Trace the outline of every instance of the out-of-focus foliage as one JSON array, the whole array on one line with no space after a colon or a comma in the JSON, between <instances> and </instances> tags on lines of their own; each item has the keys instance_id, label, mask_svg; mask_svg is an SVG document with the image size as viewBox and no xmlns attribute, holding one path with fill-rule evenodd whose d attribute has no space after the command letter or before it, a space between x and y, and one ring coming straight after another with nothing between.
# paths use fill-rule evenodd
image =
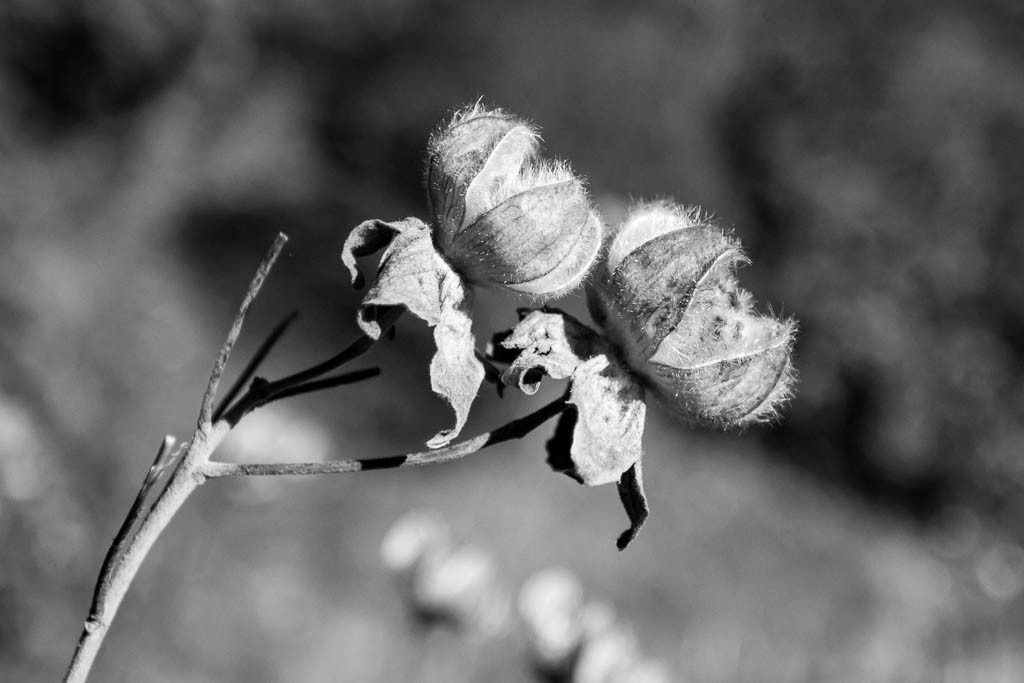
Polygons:
<instances>
[{"instance_id":1,"label":"out-of-focus foliage","mask_svg":"<svg viewBox=\"0 0 1024 683\"><path fill-rule=\"evenodd\" d=\"M1018 271L1024 255L1024 9L1009 0L804 3L786 0L613 3L596 0L458 3L426 0L265 2L9 0L0 5L0 538L0 680L55 680L70 655L103 554L164 433L189 433L205 376L246 281L277 229L294 238L252 316L240 358L281 315L298 306L303 322L267 368L274 375L334 352L354 334L355 299L337 256L350 226L376 216L425 215L421 157L430 129L456 106L484 97L543 124L548 152L572 161L610 222L617 222L629 197L670 196L704 206L737 231L756 266L740 276L753 293L799 319L797 395L780 427L735 436L696 433L654 416L644 438L654 519L628 553L616 554L605 532L623 521L614 496L592 497L543 466L543 434L451 466L312 481L221 481L203 490L159 542L126 602L96 667L96 680L528 680L521 649L476 647L447 634L419 640L377 566L376 550L388 521L415 504L440 509L464 537L485 540L514 582L551 563L570 566L653 636L644 650L699 680L1019 680L1023 674L1024 514L1024 283ZM409 325L368 360L386 369L375 383L296 401L251 417L225 447L227 457L272 460L397 453L414 448L448 419L422 378L431 351L428 333ZM527 411L526 398L482 395L466 429L469 434ZM489 293L476 301L478 332L514 324L513 302Z\"/></svg>"}]
</instances>

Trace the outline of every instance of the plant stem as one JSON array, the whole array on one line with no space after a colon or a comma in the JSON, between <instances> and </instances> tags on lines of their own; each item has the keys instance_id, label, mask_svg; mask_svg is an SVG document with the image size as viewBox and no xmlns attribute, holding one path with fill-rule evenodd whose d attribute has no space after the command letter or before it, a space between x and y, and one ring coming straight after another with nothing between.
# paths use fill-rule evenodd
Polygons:
<instances>
[{"instance_id":1,"label":"plant stem","mask_svg":"<svg viewBox=\"0 0 1024 683\"><path fill-rule=\"evenodd\" d=\"M233 321L227 337L221 348L210 375L207 387L203 395L197 427L201 430L212 423L213 404L219 384L232 350L240 334L248 309L258 294L266 277L269 273L288 239L284 233L279 233L253 278Z\"/></svg>"},{"instance_id":2,"label":"plant stem","mask_svg":"<svg viewBox=\"0 0 1024 683\"><path fill-rule=\"evenodd\" d=\"M224 421L234 427L248 414L254 410L280 398L288 397L335 386L334 381L339 385L366 378L359 373L367 373L376 374L373 370L361 371L347 375L317 380L323 375L365 354L378 340L362 335L339 353L314 366L272 382L258 379L253 381L246 393L231 406L218 411ZM387 309L378 320L382 337L391 329L405 311L404 307L394 306Z\"/></svg>"},{"instance_id":3,"label":"plant stem","mask_svg":"<svg viewBox=\"0 0 1024 683\"><path fill-rule=\"evenodd\" d=\"M135 532L130 533L142 509L148 491L159 474L159 466L166 451L166 441L144 481L140 491L106 556L96 583L90 608L74 654L64 678L65 683L80 683L85 681L107 632L127 591L151 547L189 495L204 481L201 468L232 427L223 420L211 424L213 405L220 379L242 328L246 314L288 238L280 232L251 281L224 343L219 352L203 395L197 428L185 454L177 464L165 486Z\"/></svg>"},{"instance_id":4,"label":"plant stem","mask_svg":"<svg viewBox=\"0 0 1024 683\"><path fill-rule=\"evenodd\" d=\"M312 381L276 392L267 400L259 405L264 405L284 399L355 383L378 376L381 372L379 368L373 367Z\"/></svg>"},{"instance_id":5,"label":"plant stem","mask_svg":"<svg viewBox=\"0 0 1024 683\"><path fill-rule=\"evenodd\" d=\"M297 318L299 313L293 311L275 327L262 343L240 374L218 404L212 415L212 421L215 422L219 420L230 405L257 371L260 365L283 335Z\"/></svg>"},{"instance_id":6,"label":"plant stem","mask_svg":"<svg viewBox=\"0 0 1024 683\"><path fill-rule=\"evenodd\" d=\"M135 534L124 543L122 552L101 570L95 591L91 610L86 620L76 649L64 679L65 683L81 683L86 680L97 653L124 597L148 552L186 499L205 479L199 471L200 463L206 462L213 451L228 433L227 425L221 421L208 432L198 430L184 457Z\"/></svg>"},{"instance_id":7,"label":"plant stem","mask_svg":"<svg viewBox=\"0 0 1024 683\"><path fill-rule=\"evenodd\" d=\"M108 630L145 557L185 501L206 479L242 475L307 475L420 466L452 461L498 443L521 437L564 410L567 400L563 397L522 418L468 440L439 449L384 458L295 464L245 465L210 461L212 455L234 426L251 411L274 400L354 382L378 374L375 368L322 379L323 375L365 353L376 341L363 335L342 352L320 364L274 382L253 380L247 392L230 407L230 397L217 410L219 419L213 420L216 391L250 306L288 238L280 233L254 276L216 360L203 396L197 427L184 455L174 464L167 483L145 515L141 514L154 483L168 465L167 457L171 444L168 436L155 459L126 518L105 557L94 591L89 613L64 679L64 683L85 683ZM276 328L241 375L247 379L286 327L287 322ZM393 306L378 321L383 336L405 309Z\"/></svg>"},{"instance_id":8,"label":"plant stem","mask_svg":"<svg viewBox=\"0 0 1024 683\"><path fill-rule=\"evenodd\" d=\"M183 459L137 532L125 546L124 551L100 576L90 613L64 681L68 683L84 683L95 657L120 604L147 554L176 512L193 491L209 479L233 476L311 475L415 467L454 461L493 445L524 436L565 409L567 399L563 396L532 413L492 430L444 448L382 458L287 464L239 464L210 461L210 457L232 428L228 420L221 420L210 427L209 431L198 430Z\"/></svg>"},{"instance_id":9,"label":"plant stem","mask_svg":"<svg viewBox=\"0 0 1024 683\"><path fill-rule=\"evenodd\" d=\"M301 463L231 463L212 461L206 462L200 470L207 479L236 476L314 475L415 467L444 463L457 460L490 446L524 436L564 410L566 406L566 397L561 397L532 413L493 430L443 448L381 458L324 461Z\"/></svg>"},{"instance_id":10,"label":"plant stem","mask_svg":"<svg viewBox=\"0 0 1024 683\"><path fill-rule=\"evenodd\" d=\"M120 555L124 552L125 546L143 511L147 497L152 487L166 466L165 461L175 444L175 438L168 434L162 442L153 463L147 473L132 505L125 519L115 537L105 557L100 571L101 575L108 574ZM99 612L102 599L102 592L95 592L89 614L94 614Z\"/></svg>"},{"instance_id":11,"label":"plant stem","mask_svg":"<svg viewBox=\"0 0 1024 683\"><path fill-rule=\"evenodd\" d=\"M317 378L347 363L364 354L376 343L377 339L362 335L344 350L323 362L305 370L267 384L265 390L268 395L275 395L281 392ZM391 306L386 309L377 320L380 330L380 336L384 336L393 326L405 311L405 307L397 306ZM239 403L245 403L244 397Z\"/></svg>"}]
</instances>

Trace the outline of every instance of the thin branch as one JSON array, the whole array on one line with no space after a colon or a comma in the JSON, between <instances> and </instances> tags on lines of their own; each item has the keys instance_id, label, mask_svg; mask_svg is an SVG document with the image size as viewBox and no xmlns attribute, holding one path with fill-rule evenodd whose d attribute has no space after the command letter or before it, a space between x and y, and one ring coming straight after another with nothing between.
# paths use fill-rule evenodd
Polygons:
<instances>
[{"instance_id":1,"label":"thin branch","mask_svg":"<svg viewBox=\"0 0 1024 683\"><path fill-rule=\"evenodd\" d=\"M327 373L342 366L366 353L378 341L368 336L362 335L342 351L323 362L304 370L274 381L268 381L257 378L250 384L249 390L228 409L220 418L228 423L230 427L236 426L244 416L261 406L285 396L291 396L308 392L298 388L310 385ZM377 322L382 330L382 336L393 327L404 311L402 307L389 307ZM315 385L315 390L336 385L328 384L323 386ZM372 375L357 375L358 379L364 379ZM350 382L341 380L341 385Z\"/></svg>"},{"instance_id":2,"label":"thin branch","mask_svg":"<svg viewBox=\"0 0 1024 683\"><path fill-rule=\"evenodd\" d=\"M240 333L248 310L288 239L280 233L254 276L216 360L203 395L197 427L182 457L167 461L171 443L166 439L103 563L80 638L64 679L65 683L84 683L114 618L148 552L192 492L210 478L238 475L309 474L422 466L455 460L497 443L521 437L566 408L565 396L533 413L494 430L446 448L386 458L283 465L241 465L211 462L211 456L230 431L248 412L270 401L359 381L378 374L376 368L325 378L326 374L368 351L376 341L364 335L337 355L316 366L274 382L254 379L241 399L231 402L286 328L288 321L278 326L242 372L237 388L232 388L217 412L219 419L213 423L213 403L228 360ZM405 309L394 307L385 310L378 321L382 334L387 334ZM147 512L143 513L148 495L164 470L170 468L171 476Z\"/></svg>"},{"instance_id":3,"label":"thin branch","mask_svg":"<svg viewBox=\"0 0 1024 683\"><path fill-rule=\"evenodd\" d=\"M378 341L364 334L339 353L323 362L309 368L268 384L265 390L272 395L290 388L318 378L327 373L342 366L367 352ZM404 312L404 308L395 306L388 308L377 322L380 327L382 336L391 329Z\"/></svg>"},{"instance_id":4,"label":"thin branch","mask_svg":"<svg viewBox=\"0 0 1024 683\"><path fill-rule=\"evenodd\" d=\"M213 404L221 378L233 348L240 334L248 309L259 292L266 277L275 263L288 239L284 233L279 233L250 283L242 303L237 312L229 332L216 360L203 396L198 422L199 428L203 429L212 423Z\"/></svg>"},{"instance_id":5,"label":"thin branch","mask_svg":"<svg viewBox=\"0 0 1024 683\"><path fill-rule=\"evenodd\" d=\"M265 401L261 403L258 407L283 399L355 383L378 376L381 372L380 368L374 367L355 371L335 376L312 381L286 389L272 395Z\"/></svg>"},{"instance_id":6,"label":"thin branch","mask_svg":"<svg viewBox=\"0 0 1024 683\"><path fill-rule=\"evenodd\" d=\"M169 479L146 514L142 515L147 494L164 469L171 464L167 459L170 445L166 439L104 561L94 590L89 612L64 679L65 683L83 683L87 678L108 630L134 578L151 548L184 502L205 480L200 470L231 429L225 422L211 423L213 401L230 353L241 331L246 313L288 239L283 233L278 235L252 280L212 370L203 397L197 427L184 455L174 461ZM141 516L138 528L132 531Z\"/></svg>"},{"instance_id":7,"label":"thin branch","mask_svg":"<svg viewBox=\"0 0 1024 683\"><path fill-rule=\"evenodd\" d=\"M186 461L206 458L228 431L216 432L210 441L204 440L198 429L180 466L175 469L170 479L139 526L136 532L127 536L113 555L109 564L105 563L98 578L89 614L84 623L81 634L64 679L64 683L84 683L120 605L147 554L180 507L203 480Z\"/></svg>"},{"instance_id":8,"label":"thin branch","mask_svg":"<svg viewBox=\"0 0 1024 683\"><path fill-rule=\"evenodd\" d=\"M274 328L257 350L233 384L221 400L211 416L214 423L221 418L231 403L243 390L267 356L285 332L298 316L298 311L293 311Z\"/></svg>"},{"instance_id":9,"label":"thin branch","mask_svg":"<svg viewBox=\"0 0 1024 683\"><path fill-rule=\"evenodd\" d=\"M532 413L493 430L444 448L382 458L326 461L319 462L263 464L208 462L202 467L202 473L209 479L231 476L313 475L415 467L444 463L457 460L490 446L524 436L563 411L567 404L567 398L563 396Z\"/></svg>"}]
</instances>

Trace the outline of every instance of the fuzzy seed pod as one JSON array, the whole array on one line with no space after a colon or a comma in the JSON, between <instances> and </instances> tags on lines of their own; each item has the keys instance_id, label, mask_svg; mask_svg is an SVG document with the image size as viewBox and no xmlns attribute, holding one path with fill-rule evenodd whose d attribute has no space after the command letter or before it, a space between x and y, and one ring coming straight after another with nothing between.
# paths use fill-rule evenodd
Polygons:
<instances>
[{"instance_id":1,"label":"fuzzy seed pod","mask_svg":"<svg viewBox=\"0 0 1024 683\"><path fill-rule=\"evenodd\" d=\"M689 421L721 427L741 426L773 418L779 404L787 398L794 376L790 357L796 322L757 314L750 294L739 287L732 271L745 260L736 239L704 220L696 210L687 210L670 203L650 203L633 207L609 245L606 261L600 268L588 298L592 314L624 356L628 365L647 381L661 401Z\"/></svg>"},{"instance_id":2,"label":"fuzzy seed pod","mask_svg":"<svg viewBox=\"0 0 1024 683\"><path fill-rule=\"evenodd\" d=\"M584 608L584 598L582 585L573 573L564 568L549 568L536 573L525 582L520 591L518 601L519 613L527 632L531 653L539 669L554 678L570 670L584 634L581 616Z\"/></svg>"},{"instance_id":3,"label":"fuzzy seed pod","mask_svg":"<svg viewBox=\"0 0 1024 683\"><path fill-rule=\"evenodd\" d=\"M530 125L500 110L490 110L478 105L460 112L429 141L426 175L427 190L436 246L457 272L473 283L503 287L518 293L544 298L557 297L578 285L593 264L602 240L602 223L591 207L581 180L564 163L538 159L539 135Z\"/></svg>"},{"instance_id":4,"label":"fuzzy seed pod","mask_svg":"<svg viewBox=\"0 0 1024 683\"><path fill-rule=\"evenodd\" d=\"M477 548L465 545L452 548L447 552L425 557L414 580L411 598L413 605L424 617L446 621L453 626L485 636L494 635L504 627L509 615L509 599L498 581L498 570L492 556Z\"/></svg>"},{"instance_id":5,"label":"fuzzy seed pod","mask_svg":"<svg viewBox=\"0 0 1024 683\"><path fill-rule=\"evenodd\" d=\"M426 557L445 551L451 546L451 532L446 522L437 515L417 510L408 512L396 521L385 534L380 547L380 555L382 563L387 570L404 582L409 582Z\"/></svg>"},{"instance_id":6,"label":"fuzzy seed pod","mask_svg":"<svg viewBox=\"0 0 1024 683\"><path fill-rule=\"evenodd\" d=\"M480 549L467 545L455 546L448 524L436 514L420 511L411 511L395 522L387 532L381 544L380 555L383 565L395 579L408 606L416 616L427 621L442 621L458 628L470 630L481 635L492 635L505 626L509 610L509 598L497 578L497 568L492 558Z\"/></svg>"}]
</instances>

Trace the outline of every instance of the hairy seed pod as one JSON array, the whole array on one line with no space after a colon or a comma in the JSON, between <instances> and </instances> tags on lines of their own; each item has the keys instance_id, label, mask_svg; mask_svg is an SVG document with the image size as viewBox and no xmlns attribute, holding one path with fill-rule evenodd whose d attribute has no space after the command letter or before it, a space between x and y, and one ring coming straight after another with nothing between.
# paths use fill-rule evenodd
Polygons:
<instances>
[{"instance_id":1,"label":"hairy seed pod","mask_svg":"<svg viewBox=\"0 0 1024 683\"><path fill-rule=\"evenodd\" d=\"M564 677L570 670L584 633L581 615L584 608L584 598L582 585L573 573L564 568L549 568L535 573L525 582L520 590L518 600L519 614L525 628L532 656L539 669L554 678L560 674Z\"/></svg>"},{"instance_id":2,"label":"hairy seed pod","mask_svg":"<svg viewBox=\"0 0 1024 683\"><path fill-rule=\"evenodd\" d=\"M472 283L502 287L520 293L545 298L561 295L579 284L595 261L602 239L602 223L592 208L582 182L565 163L538 159L539 137L534 127L500 110L490 110L478 105L457 113L450 123L430 138L426 171L428 200L438 249L459 273Z\"/></svg>"},{"instance_id":3,"label":"hairy seed pod","mask_svg":"<svg viewBox=\"0 0 1024 683\"><path fill-rule=\"evenodd\" d=\"M593 316L624 355L628 365L647 381L661 401L689 421L721 427L740 426L773 418L780 403L788 397L793 378L791 351L796 322L757 314L750 294L738 286L733 272L745 260L737 240L719 228L703 220L698 212L664 202L638 205L632 209L611 242L588 298Z\"/></svg>"}]
</instances>

